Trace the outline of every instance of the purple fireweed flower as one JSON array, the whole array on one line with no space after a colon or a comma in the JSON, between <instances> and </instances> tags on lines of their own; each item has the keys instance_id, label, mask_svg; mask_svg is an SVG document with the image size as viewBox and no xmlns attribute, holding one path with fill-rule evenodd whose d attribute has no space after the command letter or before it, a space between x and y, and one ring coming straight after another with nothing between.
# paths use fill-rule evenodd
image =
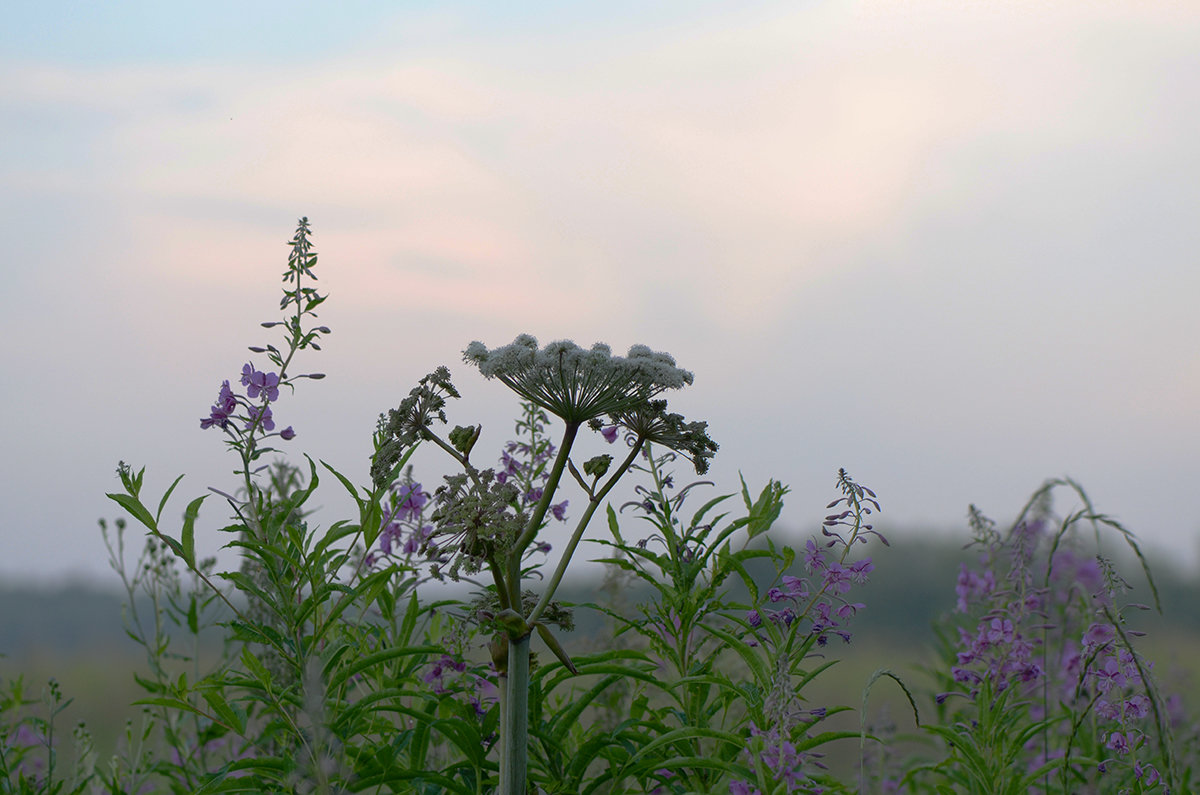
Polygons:
<instances>
[{"instance_id":1,"label":"purple fireweed flower","mask_svg":"<svg viewBox=\"0 0 1200 795\"><path fill-rule=\"evenodd\" d=\"M288 426L280 432L280 437L285 440L289 440L293 439L296 435L296 433L292 427L293 426Z\"/></svg>"},{"instance_id":2,"label":"purple fireweed flower","mask_svg":"<svg viewBox=\"0 0 1200 795\"><path fill-rule=\"evenodd\" d=\"M561 521L565 521L566 517L566 510L570 500L565 500L561 503L550 506L550 510L556 520Z\"/></svg>"},{"instance_id":3,"label":"purple fireweed flower","mask_svg":"<svg viewBox=\"0 0 1200 795\"><path fill-rule=\"evenodd\" d=\"M769 614L770 619L774 622L786 626L790 626L797 618L795 611L791 608L784 608L783 610L775 612Z\"/></svg>"},{"instance_id":4,"label":"purple fireweed flower","mask_svg":"<svg viewBox=\"0 0 1200 795\"><path fill-rule=\"evenodd\" d=\"M418 481L410 484L401 484L397 489L393 500L396 507L396 518L401 521L411 521L417 518L429 501L429 495L423 491L422 486Z\"/></svg>"},{"instance_id":5,"label":"purple fireweed flower","mask_svg":"<svg viewBox=\"0 0 1200 795\"><path fill-rule=\"evenodd\" d=\"M613 426L608 426L601 429L601 433L606 442L610 444L614 443L616 441L618 434L618 426L612 425Z\"/></svg>"},{"instance_id":6,"label":"purple fireweed flower","mask_svg":"<svg viewBox=\"0 0 1200 795\"><path fill-rule=\"evenodd\" d=\"M509 477L520 473L525 466L521 463L510 454L509 449L501 452L501 463L503 468L496 474L496 480L501 483L505 483Z\"/></svg>"},{"instance_id":7,"label":"purple fireweed flower","mask_svg":"<svg viewBox=\"0 0 1200 795\"><path fill-rule=\"evenodd\" d=\"M1128 753L1130 749L1128 738L1120 732L1115 731L1110 734L1106 743L1106 748L1122 755Z\"/></svg>"},{"instance_id":8,"label":"purple fireweed flower","mask_svg":"<svg viewBox=\"0 0 1200 795\"><path fill-rule=\"evenodd\" d=\"M217 407L213 406L209 418L201 418L200 423L201 430L206 429L216 426L225 429L228 425L228 415L219 412Z\"/></svg>"},{"instance_id":9,"label":"purple fireweed flower","mask_svg":"<svg viewBox=\"0 0 1200 795\"><path fill-rule=\"evenodd\" d=\"M869 580L867 576L874 568L871 558L867 557L855 562L850 565L849 570L855 583L860 584L864 584Z\"/></svg>"},{"instance_id":10,"label":"purple fireweed flower","mask_svg":"<svg viewBox=\"0 0 1200 795\"><path fill-rule=\"evenodd\" d=\"M422 676L423 681L433 686L434 692L440 695L449 692L444 680L447 674L452 672L461 673L466 670L466 663L462 661L457 661L449 655L443 654Z\"/></svg>"},{"instance_id":11,"label":"purple fireweed flower","mask_svg":"<svg viewBox=\"0 0 1200 795\"><path fill-rule=\"evenodd\" d=\"M777 726L767 730L760 729L751 721L750 728L750 737L760 739L764 745L756 760L748 748L745 754L750 760L759 762L771 773L774 780L785 785L785 791L791 793L799 790L803 787L813 787L813 782L803 773L803 766L806 761L811 761L819 767L824 766L814 760L818 755L800 751L788 738L787 734ZM821 788L805 789L810 792L822 792ZM733 787L731 783L731 792L738 792ZM750 793L757 790L744 790Z\"/></svg>"},{"instance_id":12,"label":"purple fireweed flower","mask_svg":"<svg viewBox=\"0 0 1200 795\"><path fill-rule=\"evenodd\" d=\"M757 787L753 787L750 783L739 780L730 781L729 790L731 795L761 795L761 791Z\"/></svg>"},{"instance_id":13,"label":"purple fireweed flower","mask_svg":"<svg viewBox=\"0 0 1200 795\"><path fill-rule=\"evenodd\" d=\"M1079 584L1086 592L1107 602L1107 596L1104 592L1103 570L1098 560L1094 557L1080 556L1070 549L1059 549L1052 563L1051 578L1062 583Z\"/></svg>"},{"instance_id":14,"label":"purple fireweed flower","mask_svg":"<svg viewBox=\"0 0 1200 795\"><path fill-rule=\"evenodd\" d=\"M253 428L257 422L259 428L268 431L274 430L275 426L272 415L272 409L268 406L261 407L251 406L248 409L249 418L245 427L247 431Z\"/></svg>"},{"instance_id":15,"label":"purple fireweed flower","mask_svg":"<svg viewBox=\"0 0 1200 795\"><path fill-rule=\"evenodd\" d=\"M272 402L278 400L279 392L278 388L279 376L274 373L266 373L255 369L252 364L249 363L243 366L243 373L240 382L247 387L247 396L251 399L257 399L260 393L265 394L267 401Z\"/></svg>"},{"instance_id":16,"label":"purple fireweed flower","mask_svg":"<svg viewBox=\"0 0 1200 795\"><path fill-rule=\"evenodd\" d=\"M1078 673L1082 658L1080 651L1072 641L1069 640L1065 642L1061 660L1060 661L1060 672L1063 679L1067 681L1072 681Z\"/></svg>"},{"instance_id":17,"label":"purple fireweed flower","mask_svg":"<svg viewBox=\"0 0 1200 795\"><path fill-rule=\"evenodd\" d=\"M746 618L751 627L759 627L762 622L761 614L756 610L752 610L747 613Z\"/></svg>"},{"instance_id":18,"label":"purple fireweed flower","mask_svg":"<svg viewBox=\"0 0 1200 795\"><path fill-rule=\"evenodd\" d=\"M227 427L229 418L237 408L237 400L230 387L230 382L226 379L221 386L217 402L211 408L209 418L201 418L201 428L205 429L216 426L223 429Z\"/></svg>"},{"instance_id":19,"label":"purple fireweed flower","mask_svg":"<svg viewBox=\"0 0 1200 795\"><path fill-rule=\"evenodd\" d=\"M847 619L855 615L857 611L866 607L865 603L846 603L837 608L836 613L840 618Z\"/></svg>"},{"instance_id":20,"label":"purple fireweed flower","mask_svg":"<svg viewBox=\"0 0 1200 795\"><path fill-rule=\"evenodd\" d=\"M1012 642L1014 637L1014 627L1012 621L1008 619L992 618L986 629L986 638L988 643L995 644Z\"/></svg>"},{"instance_id":21,"label":"purple fireweed flower","mask_svg":"<svg viewBox=\"0 0 1200 795\"><path fill-rule=\"evenodd\" d=\"M780 602L791 597L778 587L772 587L767 594L768 599L772 602Z\"/></svg>"},{"instance_id":22,"label":"purple fireweed flower","mask_svg":"<svg viewBox=\"0 0 1200 795\"><path fill-rule=\"evenodd\" d=\"M1116 705L1105 699L1101 699L1096 702L1094 709L1095 713L1100 717L1106 720L1114 721L1119 719L1120 715L1120 710Z\"/></svg>"},{"instance_id":23,"label":"purple fireweed flower","mask_svg":"<svg viewBox=\"0 0 1200 795\"><path fill-rule=\"evenodd\" d=\"M530 491L525 494L524 499L526 503L534 503L541 499L544 493L543 489L539 487L530 488Z\"/></svg>"},{"instance_id":24,"label":"purple fireweed flower","mask_svg":"<svg viewBox=\"0 0 1200 795\"><path fill-rule=\"evenodd\" d=\"M1174 693L1167 697L1165 704L1166 710L1170 723L1173 728L1178 728L1184 725L1188 719L1188 714L1182 697L1179 693Z\"/></svg>"},{"instance_id":25,"label":"purple fireweed flower","mask_svg":"<svg viewBox=\"0 0 1200 795\"><path fill-rule=\"evenodd\" d=\"M809 572L813 572L817 569L824 568L825 564L824 555L813 539L809 539L806 543L805 562L806 567Z\"/></svg>"},{"instance_id":26,"label":"purple fireweed flower","mask_svg":"<svg viewBox=\"0 0 1200 795\"><path fill-rule=\"evenodd\" d=\"M809 592L805 582L799 578L789 575L783 575L782 580L783 586L790 598L800 600L808 598Z\"/></svg>"},{"instance_id":27,"label":"purple fireweed flower","mask_svg":"<svg viewBox=\"0 0 1200 795\"><path fill-rule=\"evenodd\" d=\"M1126 700L1124 704L1126 716L1136 719L1142 719L1146 717L1150 714L1151 704L1147 696L1138 694Z\"/></svg>"},{"instance_id":28,"label":"purple fireweed flower","mask_svg":"<svg viewBox=\"0 0 1200 795\"><path fill-rule=\"evenodd\" d=\"M847 593L851 589L852 583L852 575L850 571L837 562L828 563L824 576L824 584L831 592L841 594Z\"/></svg>"},{"instance_id":29,"label":"purple fireweed flower","mask_svg":"<svg viewBox=\"0 0 1200 795\"><path fill-rule=\"evenodd\" d=\"M1085 648L1092 650L1108 644L1115 637L1115 630L1110 624L1093 623L1088 628L1083 637Z\"/></svg>"},{"instance_id":30,"label":"purple fireweed flower","mask_svg":"<svg viewBox=\"0 0 1200 795\"><path fill-rule=\"evenodd\" d=\"M967 612L968 606L971 602L986 596L994 590L996 584L994 572L988 569L981 575L967 568L966 564L960 564L960 570L955 589L957 596L956 608L958 612Z\"/></svg>"},{"instance_id":31,"label":"purple fireweed flower","mask_svg":"<svg viewBox=\"0 0 1200 795\"><path fill-rule=\"evenodd\" d=\"M434 529L432 525L426 525L414 529L407 537L402 548L403 554L410 556L418 553L421 547L428 539L432 534Z\"/></svg>"},{"instance_id":32,"label":"purple fireweed flower","mask_svg":"<svg viewBox=\"0 0 1200 795\"><path fill-rule=\"evenodd\" d=\"M1018 667L1018 676L1022 682L1027 683L1035 681L1041 677L1044 673L1041 667L1035 663L1026 663Z\"/></svg>"},{"instance_id":33,"label":"purple fireweed flower","mask_svg":"<svg viewBox=\"0 0 1200 795\"><path fill-rule=\"evenodd\" d=\"M1120 662L1122 671L1129 681L1136 684L1141 682L1141 676L1138 670L1135 659L1130 651L1124 647L1118 650L1118 659ZM1150 663L1148 667L1153 668L1153 663Z\"/></svg>"},{"instance_id":34,"label":"purple fireweed flower","mask_svg":"<svg viewBox=\"0 0 1200 795\"><path fill-rule=\"evenodd\" d=\"M380 552L385 556L391 556L392 544L395 537L400 529L397 524L391 524L381 531L378 539Z\"/></svg>"},{"instance_id":35,"label":"purple fireweed flower","mask_svg":"<svg viewBox=\"0 0 1200 795\"><path fill-rule=\"evenodd\" d=\"M1109 693L1114 687L1123 689L1129 681L1122 669L1120 663L1117 659L1110 657L1105 662L1102 668L1092 672L1096 680L1096 686L1100 693Z\"/></svg>"},{"instance_id":36,"label":"purple fireweed flower","mask_svg":"<svg viewBox=\"0 0 1200 795\"><path fill-rule=\"evenodd\" d=\"M237 402L236 397L232 391L228 380L224 380L220 389L217 404L225 414L231 414L236 410Z\"/></svg>"},{"instance_id":37,"label":"purple fireweed flower","mask_svg":"<svg viewBox=\"0 0 1200 795\"><path fill-rule=\"evenodd\" d=\"M951 670L954 680L959 683L964 684L969 684L973 685L978 684L982 681L982 677L977 673L968 669L958 666L954 666Z\"/></svg>"}]
</instances>

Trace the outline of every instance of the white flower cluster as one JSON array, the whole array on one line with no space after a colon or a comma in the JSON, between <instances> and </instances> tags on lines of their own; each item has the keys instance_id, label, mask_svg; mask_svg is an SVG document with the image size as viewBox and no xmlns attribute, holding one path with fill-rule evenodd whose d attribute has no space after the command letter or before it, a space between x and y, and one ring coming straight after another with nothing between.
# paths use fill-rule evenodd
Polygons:
<instances>
[{"instance_id":1,"label":"white flower cluster","mask_svg":"<svg viewBox=\"0 0 1200 795\"><path fill-rule=\"evenodd\" d=\"M484 377L498 379L526 399L569 422L578 424L597 417L629 410L667 389L678 389L693 382L693 373L677 367L669 354L654 351L643 345L633 345L625 357L613 356L609 346L599 343L586 350L567 340L553 342L539 350L536 338L521 334L511 344L490 350L481 342L473 342L464 353L464 360L477 366Z\"/></svg>"}]
</instances>

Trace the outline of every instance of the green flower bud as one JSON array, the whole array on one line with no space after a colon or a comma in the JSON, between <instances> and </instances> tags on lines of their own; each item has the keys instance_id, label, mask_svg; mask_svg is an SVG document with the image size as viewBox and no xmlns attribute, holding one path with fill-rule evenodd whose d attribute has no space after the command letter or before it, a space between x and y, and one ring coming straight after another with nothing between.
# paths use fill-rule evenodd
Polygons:
<instances>
[{"instance_id":1,"label":"green flower bud","mask_svg":"<svg viewBox=\"0 0 1200 795\"><path fill-rule=\"evenodd\" d=\"M613 459L612 455L602 454L586 461L583 466L583 472L596 478L603 477L608 471Z\"/></svg>"}]
</instances>

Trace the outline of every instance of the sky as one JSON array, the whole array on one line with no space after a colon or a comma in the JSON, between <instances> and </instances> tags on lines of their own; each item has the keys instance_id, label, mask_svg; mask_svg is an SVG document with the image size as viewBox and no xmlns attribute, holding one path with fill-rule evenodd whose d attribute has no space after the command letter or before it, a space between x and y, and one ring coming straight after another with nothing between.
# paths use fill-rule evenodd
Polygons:
<instances>
[{"instance_id":1,"label":"sky","mask_svg":"<svg viewBox=\"0 0 1200 795\"><path fill-rule=\"evenodd\" d=\"M1112 0L811 2L513 3L342 2L80 3L51 0L8 8L0 34L0 306L7 331L1 336L0 581L55 585L70 580L115 583L96 520L116 518L117 461L145 468L151 498L187 474L164 514L176 522L191 497L236 483L219 433L199 429L222 380L238 376L252 345L279 341L258 323L276 319L288 241L300 216L311 219L330 337L298 366L329 375L282 396L274 414L297 431L288 453L323 460L365 484L374 422L434 366L448 364L462 393L450 422L485 424L480 450L509 439L516 398L461 362L471 340L501 346L519 335L669 351L696 383L671 397L671 409L707 423L721 447L710 476L717 494L778 479L791 486L778 537L793 544L819 523L841 467L878 494L894 545L922 529L965 537L968 504L1005 521L1047 477L1070 476L1154 550L1193 567L1200 551L1200 322L1195 306L1200 290L1200 5ZM229 507L210 499L202 511L197 548L216 552ZM348 503L330 477L318 493L316 524L342 519ZM442 461L422 450L417 474L435 486Z\"/></svg>"}]
</instances>

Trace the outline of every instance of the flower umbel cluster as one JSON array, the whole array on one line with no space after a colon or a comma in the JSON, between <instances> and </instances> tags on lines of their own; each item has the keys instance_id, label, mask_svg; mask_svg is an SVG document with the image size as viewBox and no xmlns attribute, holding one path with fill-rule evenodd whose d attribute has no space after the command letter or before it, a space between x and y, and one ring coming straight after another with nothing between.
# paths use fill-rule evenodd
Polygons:
<instances>
[{"instance_id":1,"label":"flower umbel cluster","mask_svg":"<svg viewBox=\"0 0 1200 795\"><path fill-rule=\"evenodd\" d=\"M665 389L678 389L693 382L693 374L677 367L669 354L655 352L643 345L632 345L626 357L613 356L608 345L597 343L588 351L569 341L555 341L539 350L536 338L520 334L512 344L489 350L482 342L472 342L464 353L464 360L477 366L484 377L498 379L524 399L532 402L569 423L578 424L608 414L616 414L637 408Z\"/></svg>"}]
</instances>

